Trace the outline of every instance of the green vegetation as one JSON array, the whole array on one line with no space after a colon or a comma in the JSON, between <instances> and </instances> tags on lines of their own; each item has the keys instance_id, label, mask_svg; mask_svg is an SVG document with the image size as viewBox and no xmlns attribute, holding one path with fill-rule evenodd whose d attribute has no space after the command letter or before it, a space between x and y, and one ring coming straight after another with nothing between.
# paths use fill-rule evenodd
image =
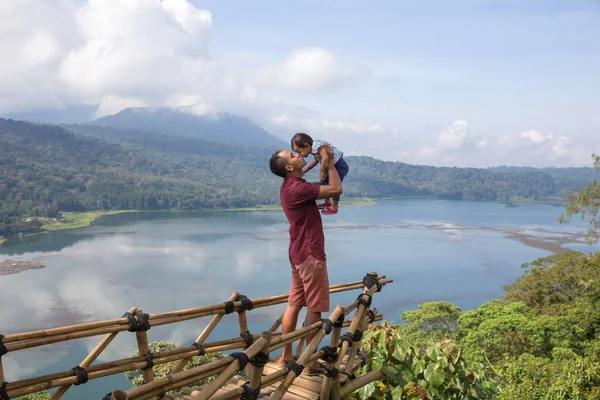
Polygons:
<instances>
[{"instance_id":1,"label":"green vegetation","mask_svg":"<svg viewBox=\"0 0 600 400\"><path fill-rule=\"evenodd\" d=\"M567 197L568 205L565 214L561 215L561 223L567 222L572 216L578 214L583 218L588 218L590 225L588 229L588 243L592 244L598 241L600 234L600 219L598 213L600 209L600 181L594 180L591 184L583 188L578 193L569 193ZM600 172L600 156L593 155L596 172Z\"/></svg>"},{"instance_id":2,"label":"green vegetation","mask_svg":"<svg viewBox=\"0 0 600 400\"><path fill-rule=\"evenodd\" d=\"M16 400L47 400L51 398L51 396L48 391L44 391L42 392L35 393L25 396L20 397Z\"/></svg>"},{"instance_id":3,"label":"green vegetation","mask_svg":"<svg viewBox=\"0 0 600 400\"><path fill-rule=\"evenodd\" d=\"M23 217L58 217L64 212L131 210L190 210L236 208L244 209L278 204L278 190L280 179L272 175L266 165L275 147L250 145L240 135L239 146L210 142L196 138L128 129L121 130L97 126L81 126L63 127L0 119L0 141L2 145L0 160L4 173L0 177L0 214L13 226ZM554 177L542 171L502 172L470 168L440 168L381 161L368 157L348 157L351 171L344 185L344 199L410 196L507 201L514 197L538 200L564 197L566 193L578 190L590 182L574 174L569 177ZM0 236L7 236L11 232L1 232Z\"/></svg>"},{"instance_id":4,"label":"green vegetation","mask_svg":"<svg viewBox=\"0 0 600 400\"><path fill-rule=\"evenodd\" d=\"M209 353L205 355L192 357L184 370L194 368L225 357L222 353L217 352L215 353ZM175 349L181 347L181 346L174 342L164 341L157 341L149 344L150 351L153 353ZM170 362L154 366L153 369L155 379L163 378L169 374L173 368L177 365L178 361ZM133 387L139 386L143 384L143 376L141 370L135 370L124 373L125 375L131 382ZM213 376L185 386L187 387L200 386L212 381L215 377ZM130 356L138 356L140 352L137 351ZM171 391L170 393L179 393L179 391Z\"/></svg>"},{"instance_id":5,"label":"green vegetation","mask_svg":"<svg viewBox=\"0 0 600 400\"><path fill-rule=\"evenodd\" d=\"M440 342L433 343L425 349L414 347L406 341L400 333L401 327L384 322L379 326L375 326L365 332L363 348L369 351L371 358L362 370L366 373L373 370L381 370L383 375L382 380L367 385L351 395L352 399L406 399L410 400L423 399L489 399L498 393L497 384L488 380L482 366L476 363L468 365L452 339L445 339Z\"/></svg>"},{"instance_id":6,"label":"green vegetation","mask_svg":"<svg viewBox=\"0 0 600 400\"><path fill-rule=\"evenodd\" d=\"M46 231L54 231L59 230L80 228L89 226L97 219L102 216L130 212L136 212L131 210L120 210L116 211L101 211L79 212L61 212L61 218L57 220L43 225L42 229Z\"/></svg>"},{"instance_id":7,"label":"green vegetation","mask_svg":"<svg viewBox=\"0 0 600 400\"><path fill-rule=\"evenodd\" d=\"M375 364L364 367L364 372L381 366L385 374L382 381L354 395L363 399L469 399L536 400L600 399L600 271L600 252L589 256L575 252L543 258L523 265L525 272L522 278L507 288L504 298L480 305L476 310L462 311L458 306L444 302L427 303L401 315L402 325L384 324L382 328L373 328L365 333L372 341L364 347L371 352Z\"/></svg>"}]
</instances>

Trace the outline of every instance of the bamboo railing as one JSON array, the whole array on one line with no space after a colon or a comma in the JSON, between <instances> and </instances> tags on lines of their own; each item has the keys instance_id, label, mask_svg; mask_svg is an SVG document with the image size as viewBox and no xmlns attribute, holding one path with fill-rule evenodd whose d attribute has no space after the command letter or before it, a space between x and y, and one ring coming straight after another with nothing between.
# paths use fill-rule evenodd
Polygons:
<instances>
[{"instance_id":1,"label":"bamboo railing","mask_svg":"<svg viewBox=\"0 0 600 400\"><path fill-rule=\"evenodd\" d=\"M136 370L142 370L144 384L126 391L116 390L106 395L105 400L176 398L201 400L210 399L226 400L243 397L250 400L265 395L260 390L282 381L277 388L268 392L273 400L281 399L305 367L321 359L325 361L325 376L319 386L304 388L321 394L323 400L344 398L351 392L380 377L375 371L355 379L349 379L364 362L364 357L355 361L360 342L359 334L372 322L383 319L381 315L369 310L373 294L392 281L370 272L363 280L330 286L330 294L363 288L363 293L347 307L336 306L329 318L286 334L277 331L283 317L278 318L269 330L258 335L251 335L248 329L247 312L253 309L266 307L287 302L288 294L251 300L237 292L233 293L225 303L158 314L147 314L133 306L120 318L98 321L15 334L0 336L0 399L10 399L58 387L50 399L59 400L72 385L81 385L89 380ZM79 365L69 370L6 383L2 366L2 356L16 351L99 335L104 335L100 342ZM208 316L214 316L192 345L154 353L149 350L147 331L150 327L176 323ZM135 333L140 355L92 365L118 333L126 330ZM297 361L263 376L269 353L297 341ZM237 311L240 330L240 338L208 342L206 340L224 316ZM183 370L194 356L231 350L244 350L192 369ZM223 393L221 388L242 370L249 379L248 383ZM152 366L174 361L178 362L168 376L155 380ZM187 395L165 394L215 375L215 380L201 388L186 388ZM330 335L329 345L317 351L319 345L326 335ZM353 320L345 321L345 317L356 310ZM341 336L341 329L348 326L348 332ZM306 337L315 335L307 344Z\"/></svg>"}]
</instances>

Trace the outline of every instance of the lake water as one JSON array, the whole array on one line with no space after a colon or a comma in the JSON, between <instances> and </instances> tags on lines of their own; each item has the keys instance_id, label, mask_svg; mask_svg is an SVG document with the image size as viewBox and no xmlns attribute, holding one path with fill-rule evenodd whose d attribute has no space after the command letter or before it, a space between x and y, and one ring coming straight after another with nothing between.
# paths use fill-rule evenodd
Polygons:
<instances>
[{"instance_id":1,"label":"lake water","mask_svg":"<svg viewBox=\"0 0 600 400\"><path fill-rule=\"evenodd\" d=\"M8 242L0 248L0 258L35 260L46 264L45 268L0 277L0 333L7 334L81 322L119 317L132 306L154 313L221 303L235 290L255 298L287 293L291 271L287 256L288 226L282 211L234 211L191 213L134 213L102 217L90 228L56 232ZM336 216L324 217L330 284L360 280L368 270L387 275L395 281L374 296L374 304L387 320L399 321L401 312L428 301L446 300L467 310L501 296L503 286L511 283L522 274L521 264L566 248L588 252L599 250L583 245L578 235L587 228L581 220L564 226L556 222L563 208L549 205L520 205L512 208L500 203L432 200L381 201L377 206L343 208ZM9 354L3 358L6 380L11 381L39 374L70 369L81 361L101 338L97 337ZM185 345L194 340L211 317L179 324L152 328L148 333L150 341L169 339ZM71 388L63 399L99 398L117 388L128 389L128 382L122 374ZM99 359L100 363L125 357L136 350L135 334L120 333ZM250 332L257 333L268 328L284 309L284 305L250 311L248 315ZM239 333L236 313L225 317L208 341L234 337ZM352 303L358 291L332 295L332 305Z\"/></svg>"}]
</instances>

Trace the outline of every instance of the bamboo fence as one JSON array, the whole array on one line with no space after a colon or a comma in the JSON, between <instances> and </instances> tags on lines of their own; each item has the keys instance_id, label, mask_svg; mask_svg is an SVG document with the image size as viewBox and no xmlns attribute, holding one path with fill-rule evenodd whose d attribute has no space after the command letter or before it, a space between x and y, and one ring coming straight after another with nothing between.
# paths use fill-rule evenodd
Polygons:
<instances>
[{"instance_id":1,"label":"bamboo fence","mask_svg":"<svg viewBox=\"0 0 600 400\"><path fill-rule=\"evenodd\" d=\"M292 391L302 391L320 394L323 400L345 398L353 391L379 378L378 370L354 379L353 374L364 364L366 357L355 360L360 344L359 334L371 323L383 319L375 310L369 311L373 294L392 281L374 273L368 273L363 280L330 286L330 294L358 289L364 290L354 302L346 307L337 306L328 318L286 334L277 331L281 324L282 316L277 319L268 331L255 336L249 332L246 311L287 302L288 294L251 300L236 291L224 303L157 314L147 314L135 307L130 308L121 318L58 327L42 330L0 336L0 400L12 399L57 387L50 400L59 400L72 385L83 385L89 380L136 370L142 370L143 384L125 391L117 390L107 394L103 400L182 399L204 400L209 399L226 400L240 398L251 400L269 395L271 399L294 398ZM2 366L2 356L16 351L94 336L104 335L100 342L79 365L69 370L6 383ZM192 345L154 353L150 352L146 331L151 327L175 323L213 315L213 317ZM92 365L118 333L124 331L135 332L139 355ZM240 337L210 342L206 340L224 316L234 312L238 314ZM267 364L269 353L297 341L297 361L273 371L272 364ZM325 375L319 383L300 379L291 392L290 388L303 370L319 360L325 360ZM183 370L194 356L233 350L244 350L201 366ZM178 361L168 376L154 380L153 366L174 361ZM248 382L225 391L231 381L241 372L249 378ZM187 387L201 380L216 375L215 379L203 387ZM329 345L317 351L319 345L326 335L330 335ZM353 320L345 321L345 317L356 310ZM167 393L184 388L184 394ZM348 332L341 336L341 329L348 327ZM315 336L306 344L306 337ZM272 388L265 392L264 388Z\"/></svg>"}]
</instances>

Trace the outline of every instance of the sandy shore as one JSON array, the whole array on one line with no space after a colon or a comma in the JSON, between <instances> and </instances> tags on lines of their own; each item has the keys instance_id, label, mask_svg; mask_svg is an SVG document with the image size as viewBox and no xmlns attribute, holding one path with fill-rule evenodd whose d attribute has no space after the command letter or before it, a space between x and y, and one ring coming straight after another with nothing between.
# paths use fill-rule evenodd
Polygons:
<instances>
[{"instance_id":1,"label":"sandy shore","mask_svg":"<svg viewBox=\"0 0 600 400\"><path fill-rule=\"evenodd\" d=\"M46 265L39 262L26 261L20 260L0 260L0 276L4 275L8 275L15 274L28 270L33 269L42 269Z\"/></svg>"}]
</instances>

